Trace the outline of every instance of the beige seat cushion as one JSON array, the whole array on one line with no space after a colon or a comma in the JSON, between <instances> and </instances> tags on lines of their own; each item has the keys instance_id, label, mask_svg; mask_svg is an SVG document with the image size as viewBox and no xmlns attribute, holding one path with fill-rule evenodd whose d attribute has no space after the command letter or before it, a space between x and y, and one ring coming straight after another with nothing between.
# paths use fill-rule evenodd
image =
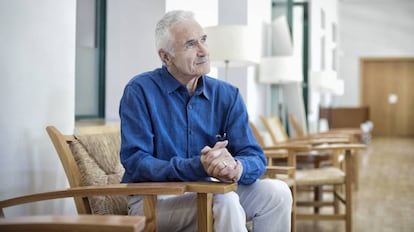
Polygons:
<instances>
[{"instance_id":1,"label":"beige seat cushion","mask_svg":"<svg viewBox=\"0 0 414 232\"><path fill-rule=\"evenodd\" d=\"M335 167L327 167L323 168L313 169L308 169L296 170L296 185L299 186L314 186L330 184L334 185L335 184L340 184L344 183L345 179L345 173L341 170Z\"/></svg>"},{"instance_id":2,"label":"beige seat cushion","mask_svg":"<svg viewBox=\"0 0 414 232\"><path fill-rule=\"evenodd\" d=\"M87 186L94 185L119 184L124 171L124 169L120 162L119 156L120 144L120 133L107 133L105 134L81 135L76 136L77 140L70 144L71 149L80 171L83 185ZM94 214L127 214L127 201L126 196L95 196L93 197L89 197L90 206Z\"/></svg>"},{"instance_id":3,"label":"beige seat cushion","mask_svg":"<svg viewBox=\"0 0 414 232\"><path fill-rule=\"evenodd\" d=\"M295 184L296 183L294 179L290 178L286 175L279 175L278 174L277 179L279 179L283 181L290 187L294 186Z\"/></svg>"}]
</instances>

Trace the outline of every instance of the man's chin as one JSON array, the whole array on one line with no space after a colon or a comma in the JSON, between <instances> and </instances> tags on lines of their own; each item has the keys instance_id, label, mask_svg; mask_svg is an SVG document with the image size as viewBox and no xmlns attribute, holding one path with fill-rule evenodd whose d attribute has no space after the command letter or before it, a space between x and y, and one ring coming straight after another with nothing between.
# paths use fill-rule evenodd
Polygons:
<instances>
[{"instance_id":1,"label":"man's chin","mask_svg":"<svg viewBox=\"0 0 414 232\"><path fill-rule=\"evenodd\" d=\"M198 71L197 72L199 76L204 75L210 72L210 66L203 68L199 67Z\"/></svg>"}]
</instances>

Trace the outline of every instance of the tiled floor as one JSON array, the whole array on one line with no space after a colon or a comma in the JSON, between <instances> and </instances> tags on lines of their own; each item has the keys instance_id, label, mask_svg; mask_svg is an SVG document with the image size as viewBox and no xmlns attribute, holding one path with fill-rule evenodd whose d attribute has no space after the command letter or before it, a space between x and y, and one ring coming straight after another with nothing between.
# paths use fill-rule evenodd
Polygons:
<instances>
[{"instance_id":1,"label":"tiled floor","mask_svg":"<svg viewBox=\"0 0 414 232\"><path fill-rule=\"evenodd\" d=\"M414 231L414 138L374 138L369 145L369 149L361 154L360 167L359 190L354 191L353 200L353 232L410 232ZM341 232L345 231L344 221L297 221L297 232Z\"/></svg>"}]
</instances>

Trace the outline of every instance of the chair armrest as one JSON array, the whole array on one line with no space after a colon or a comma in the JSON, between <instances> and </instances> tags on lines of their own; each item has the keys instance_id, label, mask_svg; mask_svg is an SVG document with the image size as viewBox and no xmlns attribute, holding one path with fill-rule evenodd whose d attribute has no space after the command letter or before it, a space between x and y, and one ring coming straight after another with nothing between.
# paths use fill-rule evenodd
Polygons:
<instances>
[{"instance_id":1,"label":"chair armrest","mask_svg":"<svg viewBox=\"0 0 414 232\"><path fill-rule=\"evenodd\" d=\"M3 208L4 208L16 205L34 202L62 198L75 197L79 197L111 195L131 195L135 194L148 195L174 194L179 195L184 193L186 189L186 185L184 183L174 182L164 182L160 183L156 182L148 182L144 183L122 184L95 186L90 186L70 188L63 190L59 190L26 195L0 201L0 217L4 217Z\"/></svg>"},{"instance_id":2,"label":"chair armrest","mask_svg":"<svg viewBox=\"0 0 414 232\"><path fill-rule=\"evenodd\" d=\"M286 158L288 157L288 153L286 149L272 149L268 147L264 148L263 148L265 156L268 158Z\"/></svg>"},{"instance_id":3,"label":"chair armrest","mask_svg":"<svg viewBox=\"0 0 414 232\"><path fill-rule=\"evenodd\" d=\"M287 166L267 166L266 168L265 175L274 176L280 174L293 174L295 171L295 167Z\"/></svg>"},{"instance_id":4,"label":"chair armrest","mask_svg":"<svg viewBox=\"0 0 414 232\"><path fill-rule=\"evenodd\" d=\"M367 147L366 145L362 144L323 144L325 145L314 146L313 145L312 150L322 151L333 150L357 150L366 149Z\"/></svg>"},{"instance_id":5,"label":"chair armrest","mask_svg":"<svg viewBox=\"0 0 414 232\"><path fill-rule=\"evenodd\" d=\"M233 183L213 182L183 182L186 186L186 192L206 193L219 194L224 194L233 191L237 190L237 183Z\"/></svg>"},{"instance_id":6,"label":"chair armrest","mask_svg":"<svg viewBox=\"0 0 414 232\"><path fill-rule=\"evenodd\" d=\"M198 207L199 231L212 231L212 198L213 194L223 194L237 189L237 183L231 183L197 182L146 182L144 183L120 184L110 185L77 187L64 190L59 190L40 193L27 195L0 201L0 218L5 216L4 215L3 209L11 206L39 201L71 197L84 197L98 195L132 195L137 194L144 195L144 209L146 220L146 230L153 231L156 227L156 214L153 212L145 212L147 208L150 210L156 208L156 200L155 195L177 195L184 194L184 192L196 192L198 195Z\"/></svg>"},{"instance_id":7,"label":"chair armrest","mask_svg":"<svg viewBox=\"0 0 414 232\"><path fill-rule=\"evenodd\" d=\"M309 151L307 150L311 149L311 145L303 143L299 143L288 142L284 143L281 143L274 145L263 148L266 153L270 151L271 150L285 150L304 151Z\"/></svg>"},{"instance_id":8,"label":"chair armrest","mask_svg":"<svg viewBox=\"0 0 414 232\"><path fill-rule=\"evenodd\" d=\"M300 143L314 145L323 144L327 144L346 143L350 143L351 141L352 140L348 137L315 137L313 138L293 138L289 140L292 143Z\"/></svg>"}]
</instances>

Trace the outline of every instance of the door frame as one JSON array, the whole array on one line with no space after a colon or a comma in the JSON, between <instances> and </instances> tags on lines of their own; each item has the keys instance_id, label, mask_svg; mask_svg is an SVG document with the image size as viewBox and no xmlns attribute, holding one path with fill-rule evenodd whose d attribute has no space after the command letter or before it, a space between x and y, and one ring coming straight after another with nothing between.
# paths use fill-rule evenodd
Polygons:
<instances>
[{"instance_id":1,"label":"door frame","mask_svg":"<svg viewBox=\"0 0 414 232\"><path fill-rule=\"evenodd\" d=\"M365 65L369 62L414 62L414 57L361 57L359 60L359 83L360 89L359 87L360 97L360 105L367 105L364 92L367 89L364 85L364 74L365 70L364 69ZM392 131L388 133L390 133L394 135L398 134L398 131ZM375 129L375 124L374 126L374 131ZM370 115L372 115L371 112Z\"/></svg>"}]
</instances>

